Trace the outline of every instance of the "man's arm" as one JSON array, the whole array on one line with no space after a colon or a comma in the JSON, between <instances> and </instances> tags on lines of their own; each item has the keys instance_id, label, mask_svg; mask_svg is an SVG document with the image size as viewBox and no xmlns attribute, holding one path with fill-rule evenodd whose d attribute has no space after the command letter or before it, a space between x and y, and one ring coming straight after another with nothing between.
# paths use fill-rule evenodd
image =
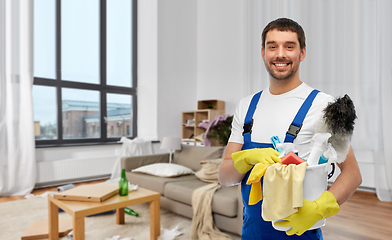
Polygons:
<instances>
[{"instance_id":1,"label":"man's arm","mask_svg":"<svg viewBox=\"0 0 392 240\"><path fill-rule=\"evenodd\" d=\"M233 159L232 161L231 154L235 152L241 151L242 145L242 144L237 143L229 142L226 147L223 161L219 169L218 176L218 180L219 182L222 187L226 187L231 186L240 182L244 178L245 174L241 174L235 169Z\"/></svg>"},{"instance_id":2,"label":"man's arm","mask_svg":"<svg viewBox=\"0 0 392 240\"><path fill-rule=\"evenodd\" d=\"M343 204L346 201L350 198L357 188L362 182L362 179L358 164L351 146L345 161L338 165L341 171L340 175L338 177L330 188L329 190L335 197L339 205Z\"/></svg>"}]
</instances>

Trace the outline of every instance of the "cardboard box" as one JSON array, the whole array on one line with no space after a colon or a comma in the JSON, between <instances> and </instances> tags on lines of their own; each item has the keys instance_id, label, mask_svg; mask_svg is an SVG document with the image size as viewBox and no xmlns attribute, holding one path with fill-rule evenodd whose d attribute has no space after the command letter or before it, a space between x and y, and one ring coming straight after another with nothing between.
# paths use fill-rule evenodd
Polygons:
<instances>
[{"instance_id":1,"label":"cardboard box","mask_svg":"<svg viewBox=\"0 0 392 240\"><path fill-rule=\"evenodd\" d=\"M119 193L119 186L111 184L96 184L92 185L82 185L53 195L54 199L65 200L81 201L92 202L102 202L111 197Z\"/></svg>"}]
</instances>

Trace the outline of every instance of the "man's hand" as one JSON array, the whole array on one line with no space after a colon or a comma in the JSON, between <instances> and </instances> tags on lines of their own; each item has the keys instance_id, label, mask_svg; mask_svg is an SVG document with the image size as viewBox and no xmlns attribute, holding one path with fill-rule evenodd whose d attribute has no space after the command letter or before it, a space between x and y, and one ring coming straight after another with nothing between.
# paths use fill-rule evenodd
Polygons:
<instances>
[{"instance_id":1,"label":"man's hand","mask_svg":"<svg viewBox=\"0 0 392 240\"><path fill-rule=\"evenodd\" d=\"M304 198L303 207L299 208L297 212L284 219L285 221L275 223L276 226L285 227L292 227L290 230L286 231L286 235L291 235L295 234L299 236L301 235L311 227L318 221L326 218L336 214L339 210L339 206L333 194L329 191L325 191L317 200L313 201L308 200Z\"/></svg>"},{"instance_id":2,"label":"man's hand","mask_svg":"<svg viewBox=\"0 0 392 240\"><path fill-rule=\"evenodd\" d=\"M233 153L231 156L234 162L234 166L239 173L244 174L250 170L253 166L254 165L258 163L269 164L271 165L277 162L281 163L281 159L278 157L280 154L279 152L271 148L258 148L254 149L250 149L237 152Z\"/></svg>"}]
</instances>

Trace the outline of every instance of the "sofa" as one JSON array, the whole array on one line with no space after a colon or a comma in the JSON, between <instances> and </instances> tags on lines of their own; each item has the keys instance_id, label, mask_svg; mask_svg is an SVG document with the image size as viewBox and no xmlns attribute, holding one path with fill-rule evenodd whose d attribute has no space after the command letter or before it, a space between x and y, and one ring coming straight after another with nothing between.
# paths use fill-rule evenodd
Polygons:
<instances>
[{"instance_id":1,"label":"sofa","mask_svg":"<svg viewBox=\"0 0 392 240\"><path fill-rule=\"evenodd\" d=\"M194 173L202 170L202 165L209 161L218 161L223 158L224 147L203 147L186 145L182 145L182 149L173 153L172 163L189 169L193 173L177 176L165 177L153 175L149 173L134 171L148 167L162 165L169 165L159 163L169 163L169 153L129 157L125 157L121 159L121 167L125 169L128 181L141 187L161 193L161 207L178 214L189 218L193 218L192 199L192 192L196 189L211 183L201 181ZM243 207L240 189L240 185L217 189L213 196L211 205L214 224L221 230L241 235L242 221L242 213ZM158 171L163 172L166 170L160 169Z\"/></svg>"}]
</instances>

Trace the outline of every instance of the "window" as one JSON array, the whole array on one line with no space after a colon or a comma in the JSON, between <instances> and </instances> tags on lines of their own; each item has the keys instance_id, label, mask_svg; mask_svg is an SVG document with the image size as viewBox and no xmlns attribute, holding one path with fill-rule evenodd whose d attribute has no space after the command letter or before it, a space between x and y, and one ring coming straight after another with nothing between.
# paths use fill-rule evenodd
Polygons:
<instances>
[{"instance_id":1,"label":"window","mask_svg":"<svg viewBox=\"0 0 392 240\"><path fill-rule=\"evenodd\" d=\"M137 70L136 34L137 0L35 0L34 5L34 77L33 94L35 137L37 146L58 146L72 144L92 144L118 141L123 136L133 138L137 136L136 96Z\"/></svg>"}]
</instances>

